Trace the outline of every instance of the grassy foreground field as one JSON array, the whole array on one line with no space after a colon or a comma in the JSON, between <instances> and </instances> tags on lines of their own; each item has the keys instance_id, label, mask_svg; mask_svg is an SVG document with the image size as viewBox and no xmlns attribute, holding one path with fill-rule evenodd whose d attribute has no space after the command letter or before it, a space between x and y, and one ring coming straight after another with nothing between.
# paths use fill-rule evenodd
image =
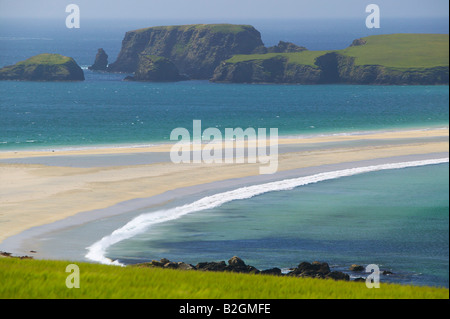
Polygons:
<instances>
[{"instance_id":1,"label":"grassy foreground field","mask_svg":"<svg viewBox=\"0 0 450 319\"><path fill-rule=\"evenodd\" d=\"M140 298L163 299L301 299L305 298L324 299L328 298L363 299L377 299L384 298L407 299L411 298L418 299L429 298L438 299L449 299L449 290L440 288L419 287L384 284L378 289L368 289L364 283L350 282L340 282L329 280L253 275L230 273L220 273L174 270L154 268L121 267L84 263L75 263L79 268L79 276L80 288L67 289L66 280L72 273L66 271L66 267L72 262L60 261L51 261L10 258L0 258L0 298L5 299L9 298L32 299L94 298L135 299Z\"/></svg>"}]
</instances>

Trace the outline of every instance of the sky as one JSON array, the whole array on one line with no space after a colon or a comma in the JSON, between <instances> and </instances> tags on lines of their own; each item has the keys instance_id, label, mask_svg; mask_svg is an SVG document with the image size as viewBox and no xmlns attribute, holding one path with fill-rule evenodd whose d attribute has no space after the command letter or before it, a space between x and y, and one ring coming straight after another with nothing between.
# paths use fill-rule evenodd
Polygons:
<instances>
[{"instance_id":1,"label":"sky","mask_svg":"<svg viewBox=\"0 0 450 319\"><path fill-rule=\"evenodd\" d=\"M307 0L169 0L127 0L123 1L109 0L0 0L0 19L10 18L15 19L31 18L46 19L65 19L68 14L64 11L68 4L77 4L80 9L81 19L202 19L214 20L263 19L307 19L364 18L368 15L365 11L366 6L373 3L380 7L381 16L385 18L436 18L448 17L449 5L449 0Z\"/></svg>"}]
</instances>

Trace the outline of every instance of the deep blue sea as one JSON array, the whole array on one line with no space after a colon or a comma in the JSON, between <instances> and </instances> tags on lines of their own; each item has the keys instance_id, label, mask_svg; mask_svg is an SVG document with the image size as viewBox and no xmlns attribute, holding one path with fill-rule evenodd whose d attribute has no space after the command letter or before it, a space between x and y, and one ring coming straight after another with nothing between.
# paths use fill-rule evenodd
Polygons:
<instances>
[{"instance_id":1,"label":"deep blue sea","mask_svg":"<svg viewBox=\"0 0 450 319\"><path fill-rule=\"evenodd\" d=\"M71 56L83 67L86 78L85 82L56 83L0 81L0 150L69 148L105 145L140 145L168 141L171 131L179 126L191 130L193 120L201 120L203 128L216 127L222 130L229 127L279 128L279 135L312 135L412 128L449 127L449 86L270 85L232 84L216 84L205 81L192 81L173 83L147 83L123 82L124 74L106 74L86 70L93 62L98 48L104 48L113 62L118 54L124 33L129 30L155 25L218 22L214 21L148 21L84 22L79 30L66 30L63 21L4 21L0 22L0 67L18 62L36 54L47 52ZM389 281L448 287L448 222L449 197L448 164L439 165L371 173L299 187L293 190L265 194L249 199L227 203L220 207L190 215L159 226L158 231L139 235L139 240L125 241L111 248L110 257L128 260L141 260L165 257L178 261L195 262L209 260L225 260L236 254L255 267L292 267L303 261L323 260L340 267L353 263L375 263L397 274L385 279ZM276 45L279 40L290 41L313 50L344 49L356 38L373 34L403 32L448 33L448 20L417 20L387 21L380 30L366 30L363 21L226 21L252 24L259 30L266 45Z\"/></svg>"}]
</instances>

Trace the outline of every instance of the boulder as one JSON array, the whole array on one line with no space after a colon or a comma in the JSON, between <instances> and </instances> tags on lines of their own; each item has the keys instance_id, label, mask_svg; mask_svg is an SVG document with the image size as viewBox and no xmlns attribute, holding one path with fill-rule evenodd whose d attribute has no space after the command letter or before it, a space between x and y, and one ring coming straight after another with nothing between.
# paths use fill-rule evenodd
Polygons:
<instances>
[{"instance_id":1,"label":"boulder","mask_svg":"<svg viewBox=\"0 0 450 319\"><path fill-rule=\"evenodd\" d=\"M238 267L246 267L246 265L244 261L240 258L236 256L235 256L228 260L228 262L229 266Z\"/></svg>"},{"instance_id":2,"label":"boulder","mask_svg":"<svg viewBox=\"0 0 450 319\"><path fill-rule=\"evenodd\" d=\"M281 276L282 274L281 269L274 267L276 268L272 268L264 270L263 270L259 273L265 275L270 275Z\"/></svg>"},{"instance_id":3,"label":"boulder","mask_svg":"<svg viewBox=\"0 0 450 319\"><path fill-rule=\"evenodd\" d=\"M325 276L326 279L341 280L348 281L350 280L350 276L349 275L342 272L337 271L333 271L331 272Z\"/></svg>"},{"instance_id":4,"label":"boulder","mask_svg":"<svg viewBox=\"0 0 450 319\"><path fill-rule=\"evenodd\" d=\"M349 269L351 271L357 272L361 272L365 270L365 268L363 266L355 264L352 264Z\"/></svg>"},{"instance_id":5,"label":"boulder","mask_svg":"<svg viewBox=\"0 0 450 319\"><path fill-rule=\"evenodd\" d=\"M199 263L194 267L198 270L207 271L225 271L225 270L227 266L224 260L219 262L203 262Z\"/></svg>"}]
</instances>

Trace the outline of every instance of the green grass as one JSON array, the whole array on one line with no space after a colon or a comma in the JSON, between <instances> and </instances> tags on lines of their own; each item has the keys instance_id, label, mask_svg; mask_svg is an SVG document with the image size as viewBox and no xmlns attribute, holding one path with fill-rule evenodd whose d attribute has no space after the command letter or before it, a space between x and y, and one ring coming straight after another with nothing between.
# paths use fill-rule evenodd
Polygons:
<instances>
[{"instance_id":1,"label":"green grass","mask_svg":"<svg viewBox=\"0 0 450 319\"><path fill-rule=\"evenodd\" d=\"M224 62L230 63L234 63L250 61L259 60L265 60L270 59L276 57L282 57L287 58L289 64L290 63L299 64L312 66L317 67L315 64L315 59L320 56L326 53L332 51L301 51L303 52L287 53L271 53L263 54L241 55L236 55L229 59Z\"/></svg>"},{"instance_id":2,"label":"green grass","mask_svg":"<svg viewBox=\"0 0 450 319\"><path fill-rule=\"evenodd\" d=\"M177 30L181 32L185 32L191 30L206 30L217 33L231 33L235 34L246 30L253 29L253 27L249 25L220 24L193 24L191 25L184 25L166 26L162 26L152 27L135 30L132 32L137 33L144 32L150 30L166 30L168 31Z\"/></svg>"},{"instance_id":3,"label":"green grass","mask_svg":"<svg viewBox=\"0 0 450 319\"><path fill-rule=\"evenodd\" d=\"M26 60L20 62L15 65L35 65L39 64L50 65L57 65L64 64L68 62L72 61L72 58L60 55L61 54L57 54L43 53L45 54L40 54L32 57Z\"/></svg>"},{"instance_id":4,"label":"green grass","mask_svg":"<svg viewBox=\"0 0 450 319\"><path fill-rule=\"evenodd\" d=\"M381 35L362 38L368 42L364 45L351 47L336 52L349 56L355 57L355 65L380 65L392 68L429 68L439 66L449 66L449 34L390 34L388 35Z\"/></svg>"},{"instance_id":5,"label":"green grass","mask_svg":"<svg viewBox=\"0 0 450 319\"><path fill-rule=\"evenodd\" d=\"M167 299L290 299L313 298L317 299L334 298L392 298L401 299L412 298L416 299L429 298L449 298L449 290L440 288L406 286L386 284L381 283L381 289L367 289L364 283L348 282L338 282L327 280L240 274L174 270L154 268L120 267L76 262L80 270L80 288L67 288L65 284L68 275L65 271L67 265L71 263L66 261L22 260L14 258L0 258L0 298L31 298L35 299L46 298L101 298L134 299L138 298Z\"/></svg>"}]
</instances>

